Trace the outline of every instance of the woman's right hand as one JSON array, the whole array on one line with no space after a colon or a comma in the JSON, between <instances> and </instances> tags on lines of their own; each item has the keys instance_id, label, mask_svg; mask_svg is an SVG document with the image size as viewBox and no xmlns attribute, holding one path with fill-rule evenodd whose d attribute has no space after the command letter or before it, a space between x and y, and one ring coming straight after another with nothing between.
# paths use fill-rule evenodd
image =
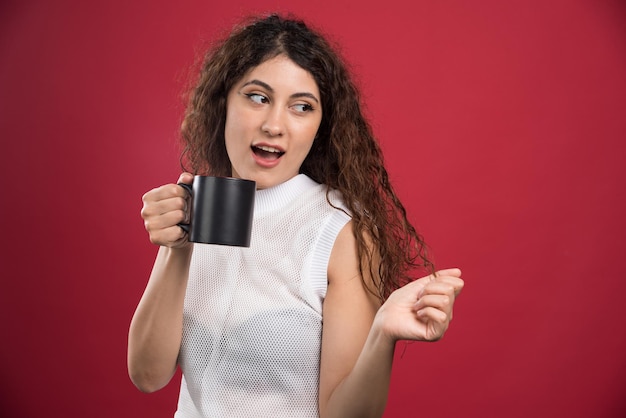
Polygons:
<instances>
[{"instance_id":1,"label":"woman's right hand","mask_svg":"<svg viewBox=\"0 0 626 418\"><path fill-rule=\"evenodd\" d=\"M177 224L182 223L188 223L189 219L189 194L184 188L176 184L167 184L149 191L142 197L143 207L141 211L141 215L144 221L144 225L149 235L150 240L153 244L173 248L180 248L190 245L188 238L188 234ZM189 173L182 173L179 178L178 183L192 184L193 180L193 175Z\"/></svg>"}]
</instances>

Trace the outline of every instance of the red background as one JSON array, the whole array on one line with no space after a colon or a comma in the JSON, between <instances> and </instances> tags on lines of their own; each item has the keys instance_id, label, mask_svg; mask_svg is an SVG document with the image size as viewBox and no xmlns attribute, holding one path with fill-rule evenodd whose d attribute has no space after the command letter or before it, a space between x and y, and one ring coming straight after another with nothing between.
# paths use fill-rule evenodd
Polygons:
<instances>
[{"instance_id":1,"label":"red background","mask_svg":"<svg viewBox=\"0 0 626 418\"><path fill-rule=\"evenodd\" d=\"M443 340L434 344L399 344L387 417L626 417L626 347L624 250L626 202L626 6L617 0L509 1L418 0L411 3L261 0L212 2L204 1L48 1L4 0L0 6L0 173L1 177L0 350L0 415L10 417L171 417L175 408L178 382L153 395L140 394L131 384L126 373L126 341L129 322L147 279L156 250L148 241L139 215L141 195L151 187L176 180L178 173L177 129L180 121L180 95L188 70L204 41L227 29L242 16L254 11L291 10L327 32L339 44L355 72L375 129L381 139L391 175L415 222L430 243L439 267L460 266L467 286L457 304L453 326Z\"/></svg>"}]
</instances>

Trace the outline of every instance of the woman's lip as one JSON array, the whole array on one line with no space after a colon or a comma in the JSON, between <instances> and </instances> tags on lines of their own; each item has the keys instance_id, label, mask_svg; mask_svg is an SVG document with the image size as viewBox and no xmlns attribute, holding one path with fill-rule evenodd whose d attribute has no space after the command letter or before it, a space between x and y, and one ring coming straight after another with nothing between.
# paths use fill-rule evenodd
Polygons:
<instances>
[{"instance_id":1,"label":"woman's lip","mask_svg":"<svg viewBox=\"0 0 626 418\"><path fill-rule=\"evenodd\" d=\"M282 156L272 160L266 159L256 154L251 148L251 151L252 157L256 164L264 168L272 168L279 164Z\"/></svg>"},{"instance_id":2,"label":"woman's lip","mask_svg":"<svg viewBox=\"0 0 626 418\"><path fill-rule=\"evenodd\" d=\"M251 145L253 146L251 147L255 147L259 148L264 147L271 148L277 150L282 153L286 152L285 151L282 147L279 146L274 144L264 143L255 143Z\"/></svg>"}]
</instances>

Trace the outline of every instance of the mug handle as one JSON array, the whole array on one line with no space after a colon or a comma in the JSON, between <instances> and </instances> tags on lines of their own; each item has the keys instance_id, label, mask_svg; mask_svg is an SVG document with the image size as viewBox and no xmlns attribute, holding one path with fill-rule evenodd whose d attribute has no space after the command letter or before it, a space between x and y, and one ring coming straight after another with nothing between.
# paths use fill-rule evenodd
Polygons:
<instances>
[{"instance_id":1,"label":"mug handle","mask_svg":"<svg viewBox=\"0 0 626 418\"><path fill-rule=\"evenodd\" d=\"M187 191L190 196L192 195L192 186L188 184L184 183L178 183L176 184L180 186ZM180 223L176 224L186 233L189 233L190 224Z\"/></svg>"}]
</instances>

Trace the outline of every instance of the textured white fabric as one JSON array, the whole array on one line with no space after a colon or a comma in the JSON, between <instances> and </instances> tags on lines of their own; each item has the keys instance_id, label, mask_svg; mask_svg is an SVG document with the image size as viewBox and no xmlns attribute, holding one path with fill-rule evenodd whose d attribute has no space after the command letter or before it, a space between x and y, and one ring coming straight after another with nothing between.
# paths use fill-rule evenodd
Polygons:
<instances>
[{"instance_id":1,"label":"textured white fabric","mask_svg":"<svg viewBox=\"0 0 626 418\"><path fill-rule=\"evenodd\" d=\"M205 417L318 417L318 390L323 298L326 292L328 259L337 235L350 218L346 213L331 206L326 199L326 186L320 185L303 174L273 188L257 191L250 248L195 244L184 308L184 331L179 362L183 371L180 394L176 418ZM338 194L330 193L334 206L343 207Z\"/></svg>"}]
</instances>

